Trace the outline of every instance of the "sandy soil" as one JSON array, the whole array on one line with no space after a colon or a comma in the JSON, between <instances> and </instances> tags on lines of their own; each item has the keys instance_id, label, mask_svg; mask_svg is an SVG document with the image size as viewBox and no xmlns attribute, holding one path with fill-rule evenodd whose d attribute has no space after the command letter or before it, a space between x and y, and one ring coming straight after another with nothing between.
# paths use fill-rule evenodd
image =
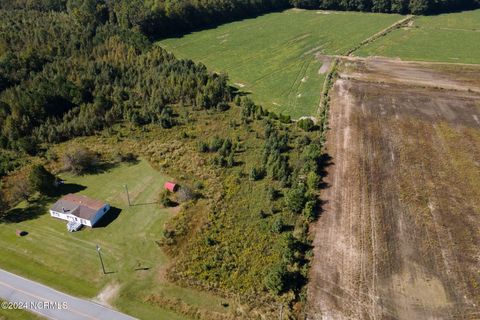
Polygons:
<instances>
[{"instance_id":1,"label":"sandy soil","mask_svg":"<svg viewBox=\"0 0 480 320\"><path fill-rule=\"evenodd\" d=\"M323 192L324 211L314 228L314 260L311 271L308 292L308 319L480 319L480 122L480 83L480 68L455 71L456 68L419 66L393 61L379 62L351 60L343 62L341 77L333 87L330 110L330 128L326 150L333 159L326 178L328 186ZM461 88L465 83L474 90Z\"/></svg>"},{"instance_id":2,"label":"sandy soil","mask_svg":"<svg viewBox=\"0 0 480 320\"><path fill-rule=\"evenodd\" d=\"M98 303L106 306L110 306L110 304L117 296L121 286L117 283L113 283L106 285L102 290L102 291L92 300Z\"/></svg>"},{"instance_id":3,"label":"sandy soil","mask_svg":"<svg viewBox=\"0 0 480 320\"><path fill-rule=\"evenodd\" d=\"M341 57L345 62L345 71L341 73L341 77L345 77L379 83L392 83L417 86L431 88L442 88L451 90L480 92L480 80L478 68L467 65L450 65L434 63L416 62L401 61L381 58L369 58Z\"/></svg>"},{"instance_id":4,"label":"sandy soil","mask_svg":"<svg viewBox=\"0 0 480 320\"><path fill-rule=\"evenodd\" d=\"M319 53L316 54L316 58L323 63L318 71L318 74L324 74L328 72L332 63L333 59L332 57L319 54Z\"/></svg>"}]
</instances>

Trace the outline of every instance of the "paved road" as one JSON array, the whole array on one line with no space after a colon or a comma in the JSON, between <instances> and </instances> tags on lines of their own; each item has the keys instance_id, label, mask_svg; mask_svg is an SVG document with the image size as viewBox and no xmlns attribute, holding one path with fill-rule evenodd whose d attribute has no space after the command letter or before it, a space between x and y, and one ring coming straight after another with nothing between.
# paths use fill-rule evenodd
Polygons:
<instances>
[{"instance_id":1,"label":"paved road","mask_svg":"<svg viewBox=\"0 0 480 320\"><path fill-rule=\"evenodd\" d=\"M104 320L133 320L134 318L103 306L91 301L81 299L65 294L33 281L18 276L0 269L0 299L7 303L7 307L11 307L14 303L25 304L27 309L49 319L62 320ZM10 302L10 306L8 306L8 302Z\"/></svg>"}]
</instances>

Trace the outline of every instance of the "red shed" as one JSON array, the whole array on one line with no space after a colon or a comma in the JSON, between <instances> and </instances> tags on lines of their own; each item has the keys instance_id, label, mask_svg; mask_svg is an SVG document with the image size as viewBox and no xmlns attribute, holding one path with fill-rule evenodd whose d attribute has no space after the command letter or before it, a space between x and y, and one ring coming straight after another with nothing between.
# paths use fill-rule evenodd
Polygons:
<instances>
[{"instance_id":1,"label":"red shed","mask_svg":"<svg viewBox=\"0 0 480 320\"><path fill-rule=\"evenodd\" d=\"M171 182L165 182L164 187L166 189L170 191L171 192L175 192L177 191L177 187L178 187L175 183Z\"/></svg>"}]
</instances>

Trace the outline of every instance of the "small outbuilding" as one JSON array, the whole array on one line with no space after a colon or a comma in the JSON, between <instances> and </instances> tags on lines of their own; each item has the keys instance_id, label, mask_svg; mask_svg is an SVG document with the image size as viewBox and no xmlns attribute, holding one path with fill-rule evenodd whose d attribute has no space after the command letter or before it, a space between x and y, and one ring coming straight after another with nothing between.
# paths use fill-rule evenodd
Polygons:
<instances>
[{"instance_id":1,"label":"small outbuilding","mask_svg":"<svg viewBox=\"0 0 480 320\"><path fill-rule=\"evenodd\" d=\"M167 182L169 181L165 182L164 187L167 190L171 192L176 192L178 189L178 185L173 182Z\"/></svg>"}]
</instances>

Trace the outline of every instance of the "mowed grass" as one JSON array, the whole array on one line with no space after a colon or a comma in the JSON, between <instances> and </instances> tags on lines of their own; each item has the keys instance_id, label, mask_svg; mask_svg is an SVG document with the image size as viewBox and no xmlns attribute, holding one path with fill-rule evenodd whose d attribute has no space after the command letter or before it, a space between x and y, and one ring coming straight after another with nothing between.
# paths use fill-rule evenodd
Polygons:
<instances>
[{"instance_id":1,"label":"mowed grass","mask_svg":"<svg viewBox=\"0 0 480 320\"><path fill-rule=\"evenodd\" d=\"M45 319L40 317L33 313L24 310L20 310L7 309L0 308L0 320L38 320ZM0 300L0 303L4 302L6 300Z\"/></svg>"},{"instance_id":2,"label":"mowed grass","mask_svg":"<svg viewBox=\"0 0 480 320\"><path fill-rule=\"evenodd\" d=\"M376 56L399 57L404 60L420 60L459 63L469 63L476 64L480 63L480 10L456 13L444 14L436 16L428 16L416 17L414 25L396 30L359 50L354 54L362 56Z\"/></svg>"},{"instance_id":3,"label":"mowed grass","mask_svg":"<svg viewBox=\"0 0 480 320\"><path fill-rule=\"evenodd\" d=\"M146 304L143 300L146 295L153 293L160 293L170 298L181 299L185 296L199 296L197 292L179 287L160 279L159 274L168 260L155 241L161 238L164 224L173 214L170 210L160 208L156 202L158 194L167 178L150 167L148 163L142 160L137 164L122 164L100 174L80 176L62 175L67 183L81 189L79 193L109 202L115 211L121 210L117 218L105 227L91 229L87 228L75 233L66 232L66 222L49 217L47 210L50 204L45 204L44 213L36 218L18 223L0 224L0 244L2 251L0 258L0 267L7 270L53 287L65 292L79 296L93 298L107 285L120 284L119 297L114 303L120 310L144 319L173 319L183 320L188 318L170 311ZM187 299L187 303L200 307L216 308L221 305L221 299L204 293L201 299ZM103 275L96 249L96 244L100 245L108 275ZM128 184L132 206L128 206L124 185ZM24 230L30 233L25 237L21 238L15 235L15 230Z\"/></svg>"},{"instance_id":4,"label":"mowed grass","mask_svg":"<svg viewBox=\"0 0 480 320\"><path fill-rule=\"evenodd\" d=\"M187 58L204 64L215 71L228 73L232 83L241 91L251 93L255 101L270 110L288 114L295 118L316 114L325 73L319 74L323 59L317 59L316 54L330 55L343 54L366 38L391 25L403 17L396 15L374 14L365 13L312 11L291 9L280 13L267 14L256 18L226 24L213 29L192 33L179 38L161 40L158 44L181 58Z\"/></svg>"}]
</instances>

